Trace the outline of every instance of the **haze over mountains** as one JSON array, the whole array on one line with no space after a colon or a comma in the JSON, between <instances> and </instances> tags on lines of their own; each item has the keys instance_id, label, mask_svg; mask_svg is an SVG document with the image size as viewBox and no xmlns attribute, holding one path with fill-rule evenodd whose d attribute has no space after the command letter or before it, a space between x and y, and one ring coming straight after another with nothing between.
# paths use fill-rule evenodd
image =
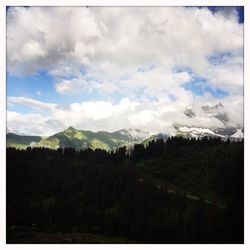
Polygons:
<instances>
[{"instance_id":1,"label":"haze over mountains","mask_svg":"<svg viewBox=\"0 0 250 250\"><path fill-rule=\"evenodd\" d=\"M135 144L142 143L147 144L149 141L161 139L165 140L170 136L181 136L191 138L201 138L205 136L210 137L219 137L223 140L231 139L229 140L241 140L244 136L244 129L240 124L236 124L231 121L226 113L223 109L223 105L220 103L213 106L204 106L200 109L194 109L191 107L185 109L184 114L190 119L190 123L184 124L173 122L173 127L176 132L171 135L164 132L160 133L154 133L149 131L138 129L123 129L113 132L102 131L96 132L76 129L71 126L67 129L47 137L37 136L22 135L14 133L11 133L11 129L7 129L7 147L25 148L30 147L45 147L55 149L60 147L65 148L74 148L78 150L89 148L94 149L98 148L111 151L123 146L130 148ZM202 114L206 118L217 120L218 123L221 123L221 126L211 126L209 127L192 125L197 115L201 116Z\"/></svg>"}]
</instances>

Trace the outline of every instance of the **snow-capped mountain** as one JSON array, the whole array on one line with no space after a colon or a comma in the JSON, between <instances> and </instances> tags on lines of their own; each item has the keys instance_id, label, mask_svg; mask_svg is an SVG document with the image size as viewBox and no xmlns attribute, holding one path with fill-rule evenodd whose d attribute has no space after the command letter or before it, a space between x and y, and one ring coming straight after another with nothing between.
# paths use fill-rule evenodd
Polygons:
<instances>
[{"instance_id":1,"label":"snow-capped mountain","mask_svg":"<svg viewBox=\"0 0 250 250\"><path fill-rule=\"evenodd\" d=\"M131 141L131 143L139 143L149 138L149 137L153 134L149 132L144 130L138 129L134 129L128 128L130 129L125 129L119 130L116 132L114 133L118 133L129 138L129 141Z\"/></svg>"},{"instance_id":2,"label":"snow-capped mountain","mask_svg":"<svg viewBox=\"0 0 250 250\"><path fill-rule=\"evenodd\" d=\"M175 135L175 136L179 136L195 138L199 138L207 136L208 137L219 137L222 139L233 138L242 139L244 138L244 134L240 128L230 128L232 127L226 128L211 128L213 129L198 127L189 127L185 126L175 125L175 127L177 131Z\"/></svg>"},{"instance_id":3,"label":"snow-capped mountain","mask_svg":"<svg viewBox=\"0 0 250 250\"><path fill-rule=\"evenodd\" d=\"M244 138L244 135L242 129L237 129L237 131L232 135L231 136L231 137L236 138Z\"/></svg>"},{"instance_id":4,"label":"snow-capped mountain","mask_svg":"<svg viewBox=\"0 0 250 250\"><path fill-rule=\"evenodd\" d=\"M188 107L182 112L189 118L187 124L183 123L182 124L178 123L174 123L174 127L176 130L176 135L180 136L189 137L202 137L206 136L211 137L220 137L225 139L230 138L237 138L241 139L244 138L244 134L242 126L232 121L229 117L222 103L217 104L212 106L206 105L200 108L196 108ZM209 119L213 119L216 123L222 125L204 125L200 124L199 126L192 124L194 124L193 120L198 118L197 117L204 120Z\"/></svg>"},{"instance_id":5,"label":"snow-capped mountain","mask_svg":"<svg viewBox=\"0 0 250 250\"><path fill-rule=\"evenodd\" d=\"M139 129L122 129L115 132L100 131L98 132L79 130L70 127L64 131L57 133L48 137L35 136L23 135L15 132L9 128L7 128L7 146L12 147L27 148L28 146L37 147L47 147L56 149L59 147L73 147L77 149L92 148L92 149L99 148L107 150L114 150L122 146L131 147L135 144L142 143L147 144L149 141L161 139L166 140L170 135L166 131L162 131L159 133L152 133L152 132ZM243 126L232 121L222 103L211 106L207 105L200 107L189 107L183 110L183 114L186 119L182 119L182 122L177 123L173 119L172 124L174 133L170 136L182 136L188 138L219 137L224 140L230 139L235 141L244 139L244 130Z\"/></svg>"},{"instance_id":6,"label":"snow-capped mountain","mask_svg":"<svg viewBox=\"0 0 250 250\"><path fill-rule=\"evenodd\" d=\"M202 137L206 136L215 137L226 137L223 135L217 134L212 131L211 129L205 128L193 127L189 127L183 126L178 128L178 132L177 135L183 135L191 137Z\"/></svg>"}]
</instances>

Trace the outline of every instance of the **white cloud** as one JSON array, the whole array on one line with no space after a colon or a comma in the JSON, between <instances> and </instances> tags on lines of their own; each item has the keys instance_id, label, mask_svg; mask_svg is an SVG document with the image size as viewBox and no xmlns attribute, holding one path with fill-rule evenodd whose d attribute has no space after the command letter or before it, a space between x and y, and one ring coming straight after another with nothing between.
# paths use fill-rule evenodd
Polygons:
<instances>
[{"instance_id":1,"label":"white cloud","mask_svg":"<svg viewBox=\"0 0 250 250\"><path fill-rule=\"evenodd\" d=\"M89 93L93 90L85 79L81 79L73 78L75 79L67 80L62 80L56 83L56 91L61 94L70 95L78 93L81 94L82 92Z\"/></svg>"},{"instance_id":2,"label":"white cloud","mask_svg":"<svg viewBox=\"0 0 250 250\"><path fill-rule=\"evenodd\" d=\"M21 97L9 97L8 102L14 104L25 105L35 109L35 112L25 115L15 112L7 111L7 117L8 127L12 130L22 133L46 135L50 135L71 126L79 129L97 131L103 130L108 131L115 131L124 128L139 128L153 132L165 132L170 134L174 134L174 122L181 125L205 127L211 128L218 127L224 127L223 123L212 116L209 116L200 108L206 104L212 106L217 104L207 96L207 102L197 100L196 104L192 108L197 115L193 118L189 118L183 113L186 107L180 104L181 100L170 103L167 101L157 101L151 102L147 100L141 101L133 101L128 98L124 98L118 103L112 103L108 101L91 101L79 103L75 103L68 105L59 105L43 103L35 100ZM242 125L242 103L240 99L233 101L230 97L223 102L224 106L220 112L227 114L233 126Z\"/></svg>"},{"instance_id":3,"label":"white cloud","mask_svg":"<svg viewBox=\"0 0 250 250\"><path fill-rule=\"evenodd\" d=\"M127 79L122 81L122 84L127 85L127 88L137 90L141 88L147 96L156 97L161 97L164 93L168 93L168 95L175 95L172 90L175 88L180 89L182 84L183 84L191 79L190 75L186 72L176 73L172 73L174 72L158 67L154 67L154 68L147 70L138 71L133 74ZM122 87L126 89L123 85Z\"/></svg>"},{"instance_id":4,"label":"white cloud","mask_svg":"<svg viewBox=\"0 0 250 250\"><path fill-rule=\"evenodd\" d=\"M16 97L12 96L14 97L7 97L7 100L8 104L19 104L31 107L38 110L42 111L44 110L48 111L52 111L56 108L57 104L47 103L35 100L31 98L23 97Z\"/></svg>"},{"instance_id":5,"label":"white cloud","mask_svg":"<svg viewBox=\"0 0 250 250\"><path fill-rule=\"evenodd\" d=\"M54 130L52 130L47 126L43 126L47 123L48 118L40 114L33 114L35 113L27 114L22 114L15 112L7 111L7 120L9 129L18 133L21 133L31 135L42 135L46 133L50 134L54 132Z\"/></svg>"},{"instance_id":6,"label":"white cloud","mask_svg":"<svg viewBox=\"0 0 250 250\"><path fill-rule=\"evenodd\" d=\"M230 95L223 99L223 106L235 125L243 123L243 25L238 23L237 14L233 9L220 11L213 14L206 8L158 7L89 7L33 7L29 8L15 7L8 10L7 19L7 69L10 74L29 76L39 71L48 71L53 78L56 92L61 95L69 95L98 94L104 97L102 101L93 100L89 102L75 103L65 106L40 102L29 98L19 97L9 97L8 102L13 105L24 105L34 108L39 115L39 119L43 119L43 125L30 124L30 132L47 134L64 129L68 126L72 125L80 129L101 130L113 131L125 127L139 127L143 129L159 132L173 132L173 121L187 125L208 126L223 126L218 120L206 118L201 112L197 117L189 120L182 112L187 106L200 107L206 104L215 105L219 100L207 92L202 96L196 96L190 91L184 89L183 84L191 79L194 74L204 77L212 88L218 88L225 91ZM9 127L23 131L28 131L28 124L19 116L10 112ZM229 53L228 57L218 59L217 65L211 62L210 57ZM111 97L116 94L127 97L114 104ZM23 125L18 128L18 122Z\"/></svg>"},{"instance_id":7,"label":"white cloud","mask_svg":"<svg viewBox=\"0 0 250 250\"><path fill-rule=\"evenodd\" d=\"M232 52L242 52L243 46L243 26L237 22L237 14L233 11L221 11L213 14L206 8L159 7L142 8L136 7L92 7L88 8L82 7L34 7L30 8L17 7L9 9L7 17L7 61L8 71L12 74L21 74L28 75L40 70L47 70L54 76L62 76L74 75L76 79L83 66L91 76L96 76L104 82L109 84L113 80L118 81L124 76L143 66L156 65L169 72L175 67L189 67L195 72L200 74L205 73L209 64L207 57L215 53ZM234 75L243 74L237 68ZM72 81L73 87L76 82Z\"/></svg>"},{"instance_id":8,"label":"white cloud","mask_svg":"<svg viewBox=\"0 0 250 250\"><path fill-rule=\"evenodd\" d=\"M243 95L243 69L244 71L243 63L243 59L242 55L232 55L234 56L229 56L222 62L224 63L211 64L208 66L205 72L204 77L205 77L211 82L212 86L214 86L222 89L229 92L232 95L239 95L239 94Z\"/></svg>"}]
</instances>

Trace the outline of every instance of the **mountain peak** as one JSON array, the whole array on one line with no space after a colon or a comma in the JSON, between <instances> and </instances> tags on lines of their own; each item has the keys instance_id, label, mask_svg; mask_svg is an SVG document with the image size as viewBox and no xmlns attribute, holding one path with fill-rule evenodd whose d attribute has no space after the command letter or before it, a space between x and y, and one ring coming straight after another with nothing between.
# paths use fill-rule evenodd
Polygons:
<instances>
[{"instance_id":1,"label":"mountain peak","mask_svg":"<svg viewBox=\"0 0 250 250\"><path fill-rule=\"evenodd\" d=\"M75 131L73 130L77 130L71 126L70 126L64 131L72 130Z\"/></svg>"},{"instance_id":2,"label":"mountain peak","mask_svg":"<svg viewBox=\"0 0 250 250\"><path fill-rule=\"evenodd\" d=\"M123 129L116 131L122 135L126 136L133 142L139 143L149 138L151 134L150 133L150 132L143 130L139 129L125 128L127 129Z\"/></svg>"},{"instance_id":3,"label":"mountain peak","mask_svg":"<svg viewBox=\"0 0 250 250\"><path fill-rule=\"evenodd\" d=\"M184 113L188 118L192 118L196 116L195 112L192 112L194 111L190 108L186 108L188 109L185 109Z\"/></svg>"},{"instance_id":4,"label":"mountain peak","mask_svg":"<svg viewBox=\"0 0 250 250\"><path fill-rule=\"evenodd\" d=\"M201 107L203 110L204 111L208 113L215 112L219 111L219 110L223 109L223 104L220 102L215 105L213 106L206 105Z\"/></svg>"}]
</instances>

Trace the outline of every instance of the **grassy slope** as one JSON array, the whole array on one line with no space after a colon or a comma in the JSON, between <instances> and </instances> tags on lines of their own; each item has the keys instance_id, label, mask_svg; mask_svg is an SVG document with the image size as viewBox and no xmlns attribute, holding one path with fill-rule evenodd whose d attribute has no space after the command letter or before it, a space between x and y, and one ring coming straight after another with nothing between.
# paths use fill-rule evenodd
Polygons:
<instances>
[{"instance_id":1,"label":"grassy slope","mask_svg":"<svg viewBox=\"0 0 250 250\"><path fill-rule=\"evenodd\" d=\"M30 136L18 135L13 133L9 133L7 134L6 143L7 147L14 147L20 149L24 149L28 147L31 143L36 142L36 143L40 141L41 139L41 137L39 136Z\"/></svg>"},{"instance_id":2,"label":"grassy slope","mask_svg":"<svg viewBox=\"0 0 250 250\"><path fill-rule=\"evenodd\" d=\"M13 134L7 134L7 147L13 147L23 149L27 148L32 141L37 143L31 146L36 147L45 147L53 149L56 149L60 147L72 147L79 150L80 149L90 148L94 149L98 148L110 151L123 146L128 146L131 144L129 138L126 136L116 132L115 133L103 132L105 131L94 133L96 132L77 130L71 127L66 130L55 134L46 138L30 136L21 136Z\"/></svg>"}]
</instances>

